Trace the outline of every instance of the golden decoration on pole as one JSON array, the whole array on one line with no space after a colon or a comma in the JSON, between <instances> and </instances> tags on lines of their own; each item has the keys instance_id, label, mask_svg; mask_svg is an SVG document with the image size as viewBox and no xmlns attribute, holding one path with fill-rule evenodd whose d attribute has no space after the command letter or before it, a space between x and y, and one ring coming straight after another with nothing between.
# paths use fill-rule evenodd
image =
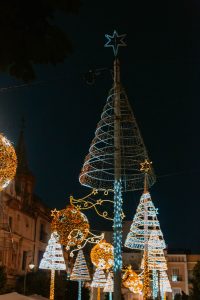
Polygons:
<instances>
[{"instance_id":1,"label":"golden decoration on pole","mask_svg":"<svg viewBox=\"0 0 200 300\"><path fill-rule=\"evenodd\" d=\"M90 226L87 217L73 206L69 205L64 209L58 211L57 209L52 210L51 215L53 217L52 224L52 230L57 230L57 231L59 235L59 242L63 245L69 247L71 247L79 245L87 238L89 231Z\"/></svg>"},{"instance_id":2,"label":"golden decoration on pole","mask_svg":"<svg viewBox=\"0 0 200 300\"><path fill-rule=\"evenodd\" d=\"M51 211L51 215L53 218L51 225L53 231L57 231L59 236L59 242L66 247L66 250L71 250L70 255L72 257L74 256L73 252L82 249L88 242L95 244L99 243L104 237L104 234L101 234L98 236L90 232L90 226L87 217L74 206L69 204L65 209L59 210L55 209Z\"/></svg>"},{"instance_id":3,"label":"golden decoration on pole","mask_svg":"<svg viewBox=\"0 0 200 300\"><path fill-rule=\"evenodd\" d=\"M124 287L129 289L131 292L136 293L141 293L143 288L143 285L141 280L140 279L139 275L137 275L137 273L133 271L131 265L129 265L125 270L125 272L122 277L122 283Z\"/></svg>"},{"instance_id":4,"label":"golden decoration on pole","mask_svg":"<svg viewBox=\"0 0 200 300\"><path fill-rule=\"evenodd\" d=\"M7 187L10 182L14 177L16 173L17 163L17 158L14 147L12 145L10 141L2 134L0 134L0 191L1 191L6 187Z\"/></svg>"},{"instance_id":5,"label":"golden decoration on pole","mask_svg":"<svg viewBox=\"0 0 200 300\"><path fill-rule=\"evenodd\" d=\"M96 245L92 248L90 255L92 263L98 268L101 269L109 269L113 266L114 262L114 254L113 256L114 249L112 245L104 240L102 240Z\"/></svg>"}]
</instances>

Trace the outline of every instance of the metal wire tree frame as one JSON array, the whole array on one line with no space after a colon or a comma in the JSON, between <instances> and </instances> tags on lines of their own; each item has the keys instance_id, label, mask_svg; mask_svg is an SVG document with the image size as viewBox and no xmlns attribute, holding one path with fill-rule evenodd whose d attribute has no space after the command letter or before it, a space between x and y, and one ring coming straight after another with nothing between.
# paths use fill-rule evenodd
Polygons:
<instances>
[{"instance_id":1,"label":"metal wire tree frame","mask_svg":"<svg viewBox=\"0 0 200 300\"><path fill-rule=\"evenodd\" d=\"M114 130L115 114L114 110L115 90L113 86L109 93L106 104L103 109L100 122L98 123L94 138L89 149L89 153L86 157L80 175L79 180L82 185L100 190L113 190L113 183L115 179L115 165L114 161L115 159L114 155L115 151L114 138ZM119 96L120 100L120 134L121 156L121 163L119 173L120 171L123 192L130 191L139 190L143 188L144 180L144 174L140 170L140 163L148 159L148 155L135 118L124 89L120 84L120 92ZM148 188L155 183L155 177L152 167L151 170L148 174L147 179Z\"/></svg>"},{"instance_id":2,"label":"metal wire tree frame","mask_svg":"<svg viewBox=\"0 0 200 300\"><path fill-rule=\"evenodd\" d=\"M122 216L123 192L142 189L146 174L140 172L141 163L148 160L147 152L126 94L120 82L120 64L117 55L119 46L126 46L124 41L125 35L119 35L115 30L112 35L105 35L108 40L105 46L113 48L114 56L114 75L113 86L110 91L102 113L100 122L98 123L94 138L89 149L89 153L86 157L79 178L81 184L88 187L99 190L112 190L114 193L114 217L113 224L114 264L114 300L121 300L121 279L122 257L121 251L122 245ZM156 181L152 169L148 174L147 182L149 187Z\"/></svg>"}]
</instances>

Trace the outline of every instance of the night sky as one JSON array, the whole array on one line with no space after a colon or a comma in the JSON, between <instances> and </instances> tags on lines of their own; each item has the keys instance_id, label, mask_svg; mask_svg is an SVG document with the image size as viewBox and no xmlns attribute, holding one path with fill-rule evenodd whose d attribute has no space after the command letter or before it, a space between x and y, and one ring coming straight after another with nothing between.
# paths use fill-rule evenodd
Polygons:
<instances>
[{"instance_id":1,"label":"night sky","mask_svg":"<svg viewBox=\"0 0 200 300\"><path fill-rule=\"evenodd\" d=\"M20 121L23 115L26 121L25 134L29 164L36 178L36 193L51 207L64 208L68 201L69 195L82 196L88 193L89 189L80 186L78 176L91 142L112 82L110 72L106 71L98 76L94 85L88 85L84 80L84 74L91 68L112 68L113 56L111 48L104 48L105 33L111 34L115 28L119 34L127 33L127 47L120 50L122 81L127 94L157 176L157 181L150 191L155 204L159 209L159 219L168 248L185 248L200 252L200 238L199 229L200 207L199 186L200 152L199 129L200 91L199 87L200 71L200 1L126 1L83 1L79 14L75 16L57 15L57 22L64 28L71 38L74 48L73 54L69 56L65 63L57 66L36 66L38 77L37 82L27 86L8 89L0 89L0 129L16 145L20 129ZM128 220L132 220L141 193L130 193L124 196L124 211ZM92 228L111 229L112 223L105 222L90 211L87 215L90 220ZM11 86L19 86L23 83L1 73L0 78L0 88Z\"/></svg>"}]
</instances>

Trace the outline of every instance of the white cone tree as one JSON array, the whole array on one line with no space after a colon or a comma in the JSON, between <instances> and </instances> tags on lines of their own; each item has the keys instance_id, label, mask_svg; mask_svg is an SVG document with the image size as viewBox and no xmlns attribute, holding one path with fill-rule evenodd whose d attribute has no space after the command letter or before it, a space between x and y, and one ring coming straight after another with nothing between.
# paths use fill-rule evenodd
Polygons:
<instances>
[{"instance_id":1,"label":"white cone tree","mask_svg":"<svg viewBox=\"0 0 200 300\"><path fill-rule=\"evenodd\" d=\"M55 270L66 270L66 267L64 259L63 254L62 248L58 241L58 235L56 231L54 231L51 235L50 239L49 240L44 254L39 266L40 269L47 269L51 270L51 274L50 293L50 300L54 300L54 295L55 275Z\"/></svg>"},{"instance_id":2,"label":"white cone tree","mask_svg":"<svg viewBox=\"0 0 200 300\"><path fill-rule=\"evenodd\" d=\"M70 276L70 280L77 281L90 281L91 279L88 269L83 252L82 250L79 250L74 266L72 272Z\"/></svg>"},{"instance_id":3,"label":"white cone tree","mask_svg":"<svg viewBox=\"0 0 200 300\"><path fill-rule=\"evenodd\" d=\"M160 229L160 225L158 220L157 217L158 212L153 203L149 192L144 192L140 198L140 202L137 208L136 213L134 217L133 222L131 226L130 231L127 236L125 243L125 247L132 249L135 249L144 250L145 246L145 240L150 238L150 234L154 234L158 235L162 245L163 250L166 246L164 241L162 232Z\"/></svg>"},{"instance_id":4,"label":"white cone tree","mask_svg":"<svg viewBox=\"0 0 200 300\"><path fill-rule=\"evenodd\" d=\"M113 293L114 289L113 282L112 274L113 273L109 272L107 278L105 286L103 291L105 292L112 293Z\"/></svg>"},{"instance_id":5,"label":"white cone tree","mask_svg":"<svg viewBox=\"0 0 200 300\"><path fill-rule=\"evenodd\" d=\"M106 283L106 279L104 271L98 268L96 268L93 278L93 280L91 284L91 287L97 288L98 290L97 296L97 300L100 300L100 289L105 287Z\"/></svg>"},{"instance_id":6,"label":"white cone tree","mask_svg":"<svg viewBox=\"0 0 200 300\"><path fill-rule=\"evenodd\" d=\"M82 250L79 250L74 266L72 272L70 276L70 280L74 281L78 281L79 285L78 292L78 300L81 300L81 285L82 281L89 281L91 280L87 265L85 259L84 255Z\"/></svg>"}]
</instances>

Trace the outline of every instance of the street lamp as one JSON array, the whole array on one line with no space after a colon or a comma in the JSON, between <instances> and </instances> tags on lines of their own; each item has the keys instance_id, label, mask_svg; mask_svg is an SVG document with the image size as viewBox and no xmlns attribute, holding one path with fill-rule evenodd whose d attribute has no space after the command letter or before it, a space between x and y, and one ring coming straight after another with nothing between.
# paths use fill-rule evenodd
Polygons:
<instances>
[{"instance_id":1,"label":"street lamp","mask_svg":"<svg viewBox=\"0 0 200 300\"><path fill-rule=\"evenodd\" d=\"M27 272L29 268L31 271L34 269L35 265L32 261L28 266L28 268L27 267L26 265L25 267L24 282L24 296L26 292L26 280ZM27 257L32 257L32 255L31 255ZM31 253L33 252L31 251L30 251Z\"/></svg>"}]
</instances>

